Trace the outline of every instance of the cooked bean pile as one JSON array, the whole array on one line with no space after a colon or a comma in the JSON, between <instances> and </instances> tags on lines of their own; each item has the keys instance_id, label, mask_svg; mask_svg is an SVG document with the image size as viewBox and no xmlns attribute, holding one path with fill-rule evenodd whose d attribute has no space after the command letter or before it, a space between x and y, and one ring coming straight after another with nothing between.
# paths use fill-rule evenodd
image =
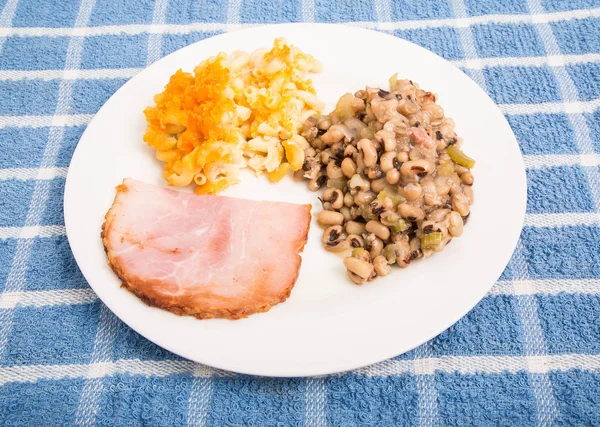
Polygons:
<instances>
[{"instance_id":1,"label":"cooked bean pile","mask_svg":"<svg viewBox=\"0 0 600 427\"><path fill-rule=\"evenodd\" d=\"M311 144L305 151L305 161L301 170L296 172L295 179L309 179L309 189L316 191L324 187L321 198L323 209L317 219L325 228L322 239L325 249L332 252L353 251L343 260L351 279L358 285L389 274L393 263L406 268L412 260L427 257L442 250L453 238L461 235L474 199L472 187L474 178L470 170L476 163L459 149L463 140L456 135L454 121L444 116L444 111L436 102L436 95L421 89L410 80L397 80L394 75L390 80L391 91L368 87L355 93L342 96L331 115L310 117L305 123L300 134Z\"/></svg>"}]
</instances>

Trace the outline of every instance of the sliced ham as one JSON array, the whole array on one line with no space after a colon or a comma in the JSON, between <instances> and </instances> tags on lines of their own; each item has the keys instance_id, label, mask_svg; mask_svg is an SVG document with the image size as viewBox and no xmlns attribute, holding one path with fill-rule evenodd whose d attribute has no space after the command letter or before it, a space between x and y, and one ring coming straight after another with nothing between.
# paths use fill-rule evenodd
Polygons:
<instances>
[{"instance_id":1,"label":"sliced ham","mask_svg":"<svg viewBox=\"0 0 600 427\"><path fill-rule=\"evenodd\" d=\"M109 264L121 280L124 286L148 304L180 314L194 315L198 318L242 318L254 313L267 311L274 305L286 300L297 278L301 261L300 253L306 243L310 220L310 205L263 201L255 201L212 195L199 196L151 185L131 179L126 179L118 187L114 203L106 215L102 236Z\"/></svg>"}]
</instances>

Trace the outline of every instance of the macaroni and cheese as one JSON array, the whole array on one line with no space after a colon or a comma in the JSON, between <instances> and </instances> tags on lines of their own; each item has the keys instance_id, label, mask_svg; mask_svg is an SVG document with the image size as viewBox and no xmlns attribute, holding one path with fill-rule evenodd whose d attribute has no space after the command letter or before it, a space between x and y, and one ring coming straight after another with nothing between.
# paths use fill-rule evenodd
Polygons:
<instances>
[{"instance_id":1,"label":"macaroni and cheese","mask_svg":"<svg viewBox=\"0 0 600 427\"><path fill-rule=\"evenodd\" d=\"M323 112L324 103L318 99L308 74L322 71L322 65L311 56L286 43L285 39L278 38L271 50L259 49L251 53L236 51L229 55L221 53L202 62L196 67L193 74L179 70L170 79L163 92L154 97L155 105L144 110L148 126L143 141L156 149L157 158L164 162L164 177L171 185L182 186L195 183L198 194L215 193L237 183L240 169L249 165L258 175L266 171L270 180L278 181L290 170L299 170L304 162L304 150L310 145L298 132L307 117Z\"/></svg>"}]
</instances>

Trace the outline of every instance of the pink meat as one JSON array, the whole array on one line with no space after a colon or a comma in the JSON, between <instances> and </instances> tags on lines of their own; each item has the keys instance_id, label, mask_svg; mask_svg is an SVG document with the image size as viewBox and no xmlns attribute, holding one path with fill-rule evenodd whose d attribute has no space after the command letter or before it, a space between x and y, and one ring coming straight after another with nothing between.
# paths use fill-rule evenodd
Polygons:
<instances>
[{"instance_id":1,"label":"pink meat","mask_svg":"<svg viewBox=\"0 0 600 427\"><path fill-rule=\"evenodd\" d=\"M117 194L104 223L102 235L110 266L121 279L125 287L149 304L181 314L187 314L202 318L220 317L237 318L264 311L288 298L297 277L301 261L299 254L305 245L310 221L310 206L279 202L255 201L210 195L200 196L154 186L131 179L125 179L117 189Z\"/></svg>"}]
</instances>

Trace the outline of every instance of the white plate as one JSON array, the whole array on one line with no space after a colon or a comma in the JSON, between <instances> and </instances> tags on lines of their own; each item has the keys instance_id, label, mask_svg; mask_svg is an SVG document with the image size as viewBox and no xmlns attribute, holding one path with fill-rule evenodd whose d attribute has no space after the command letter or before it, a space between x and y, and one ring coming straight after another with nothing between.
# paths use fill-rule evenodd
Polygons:
<instances>
[{"instance_id":1,"label":"white plate","mask_svg":"<svg viewBox=\"0 0 600 427\"><path fill-rule=\"evenodd\" d=\"M419 46L385 34L351 27L319 24L286 24L259 27L217 36L186 47L158 61L125 84L102 107L84 133L72 159L65 189L65 221L70 245L81 271L101 300L128 325L153 342L181 356L210 366L243 373L273 376L301 376L333 373L371 364L403 353L439 334L465 315L488 291L508 263L522 227L526 203L526 180L520 151L510 127L491 99L471 80L451 64ZM457 125L457 133L465 138L464 150L477 160L475 189L476 201L463 236L452 242L445 251L411 265L408 269L394 269L391 275L360 287L349 283L340 257L325 252L319 242L321 231L313 219L299 277L289 300L264 313L242 320L200 320L179 316L148 306L120 286L120 282L107 265L100 237L101 225L115 195L114 187L127 176L162 186L161 166L142 139L146 123L142 112L178 68L190 71L202 60L221 51L246 50L271 46L274 38L281 36L322 61L325 71L313 79L319 95L332 108L343 93L364 88L365 84L387 88L388 78L395 72L438 94L440 103ZM313 213L319 210L318 194L308 191L305 184L286 179L275 186L248 173L240 184L227 191L225 195L313 204Z\"/></svg>"}]
</instances>

